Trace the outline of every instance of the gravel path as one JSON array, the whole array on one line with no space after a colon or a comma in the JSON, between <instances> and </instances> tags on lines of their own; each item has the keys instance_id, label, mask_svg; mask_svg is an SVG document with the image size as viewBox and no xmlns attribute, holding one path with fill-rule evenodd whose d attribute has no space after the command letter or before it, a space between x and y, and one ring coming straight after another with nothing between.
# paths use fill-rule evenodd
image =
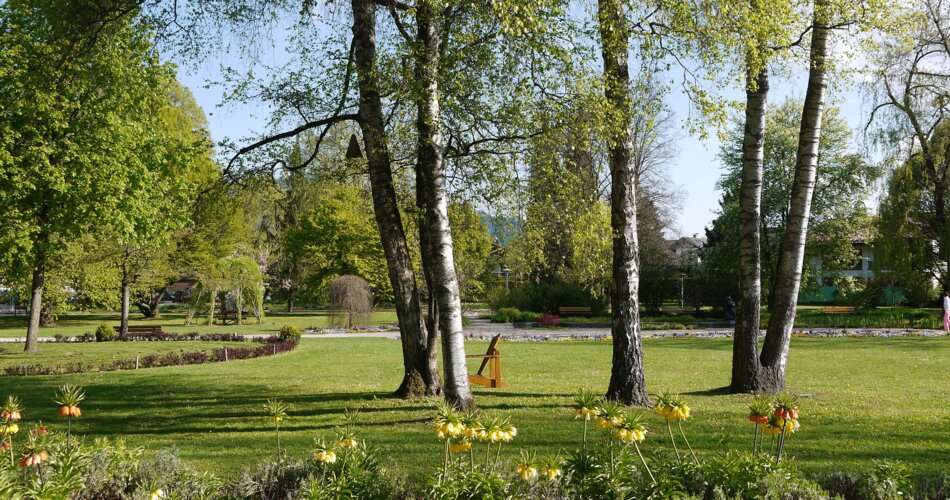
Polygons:
<instances>
[{"instance_id":1,"label":"gravel path","mask_svg":"<svg viewBox=\"0 0 950 500\"><path fill-rule=\"evenodd\" d=\"M516 328L509 324L494 323L481 319L474 319L471 325L464 328L465 336L470 339L488 339L500 334L504 339L531 341L578 339L599 339L610 336L610 329L601 327L591 328L559 328L553 329L531 328ZM793 330L793 335L812 337L877 337L918 336L935 337L947 335L947 331L920 329L854 328L813 328ZM643 330L643 337L650 338L692 337L697 338L730 338L733 332L732 328L716 328L710 329L675 330ZM381 331L350 333L339 331L333 331L326 333L304 333L303 338L329 339L338 338L376 338L399 339L399 331ZM0 338L0 342L13 343L24 343L26 338ZM40 342L54 342L53 337L40 337ZM763 330L759 335L765 335Z\"/></svg>"}]
</instances>

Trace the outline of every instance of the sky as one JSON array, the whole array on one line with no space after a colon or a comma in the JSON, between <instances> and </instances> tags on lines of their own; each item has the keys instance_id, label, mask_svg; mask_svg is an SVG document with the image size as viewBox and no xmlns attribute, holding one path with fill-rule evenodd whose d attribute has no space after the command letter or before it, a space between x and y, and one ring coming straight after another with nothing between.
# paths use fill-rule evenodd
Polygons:
<instances>
[{"instance_id":1,"label":"sky","mask_svg":"<svg viewBox=\"0 0 950 500\"><path fill-rule=\"evenodd\" d=\"M678 156L669 166L670 181L680 189L684 196L671 237L698 235L702 236L716 214L721 193L714 188L722 173L722 168L717 156L721 145L714 130L710 130L705 140L686 131L686 122L690 114L690 105L685 95L674 91L667 96L666 101L683 131L677 135ZM222 107L222 89L207 84L220 78L219 67L230 66L239 70L248 68L237 56L225 54L196 68L193 64L179 64L179 80L193 92L198 103L208 115L209 128L215 143L228 138L240 145L250 142L241 138L251 137L265 129L268 113L267 109L254 105L230 105ZM855 131L855 151L867 116L866 107L855 83L845 81L832 90L831 102L841 108L842 116ZM769 103L779 103L790 97L799 101L803 99L807 76L805 69L786 72L791 74L772 76ZM262 44L261 60L270 62L287 60L277 39L274 44ZM743 93L738 89L725 96L737 100L743 98ZM289 123L286 129L300 125Z\"/></svg>"}]
</instances>

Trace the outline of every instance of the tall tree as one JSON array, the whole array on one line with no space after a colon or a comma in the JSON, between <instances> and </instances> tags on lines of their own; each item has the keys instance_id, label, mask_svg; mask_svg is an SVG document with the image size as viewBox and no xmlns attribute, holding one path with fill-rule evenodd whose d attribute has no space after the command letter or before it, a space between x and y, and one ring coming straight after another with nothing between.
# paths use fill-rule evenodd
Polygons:
<instances>
[{"instance_id":1,"label":"tall tree","mask_svg":"<svg viewBox=\"0 0 950 500\"><path fill-rule=\"evenodd\" d=\"M631 131L632 107L628 61L630 30L624 10L624 3L619 0L598 0L597 21L604 67L604 92L608 129L607 136L611 184L611 224L613 240L611 299L613 351L611 377L606 397L626 404L647 406L651 403L646 388L643 367L643 349L640 329L638 296L639 262L637 232L637 192L634 167L632 161L633 139Z\"/></svg>"},{"instance_id":2,"label":"tall tree","mask_svg":"<svg viewBox=\"0 0 950 500\"><path fill-rule=\"evenodd\" d=\"M414 273L410 259L394 187L392 169L377 71L376 42L376 17L377 5L371 0L352 0L353 21L353 50L359 94L359 123L363 136L374 203L374 210L388 265L403 342L404 378L395 394L402 396L415 396L441 393L442 387L438 375L435 357L435 338L428 334L421 311Z\"/></svg>"},{"instance_id":3,"label":"tall tree","mask_svg":"<svg viewBox=\"0 0 950 500\"><path fill-rule=\"evenodd\" d=\"M0 175L11 182L0 194L0 199L14 230L1 236L8 256L29 268L32 275L30 316L25 350L36 352L46 272L50 261L67 241L96 223L103 222L123 233L133 230L134 215L142 208L138 199L147 193L153 180L165 174L154 168L154 160L163 156L159 141L153 144L154 131L161 128L157 117L165 102L164 87L170 78L169 69L158 62L146 27L133 21L125 9L103 18L76 13L83 2L73 2L55 7L39 2L8 2L0 9L0 17L7 28L0 35L4 56L0 62L0 101L5 111L0 117L5 130Z\"/></svg>"},{"instance_id":4,"label":"tall tree","mask_svg":"<svg viewBox=\"0 0 950 500\"><path fill-rule=\"evenodd\" d=\"M947 84L950 79L950 4L944 0L919 0L898 7L911 10L901 24L873 41L869 67L874 78L867 83L874 107L867 127L875 125L880 133L880 142L889 154L892 164L901 165L894 170L898 177L903 177L901 184L913 179L920 194L920 208L913 223L926 239L933 242L915 249L921 256L920 269L939 282L944 289L950 287L946 266L950 259L950 157L946 132L950 97ZM908 176L903 174L908 161L919 165L920 176Z\"/></svg>"},{"instance_id":5,"label":"tall tree","mask_svg":"<svg viewBox=\"0 0 950 500\"><path fill-rule=\"evenodd\" d=\"M414 59L417 88L415 93L416 111L417 152L416 156L417 202L421 212L420 235L423 266L428 269L426 273L431 299L435 301L437 309L438 327L442 340L445 398L459 408L468 408L474 403L469 384L465 357L461 302L455 267L452 235L448 215L449 202L445 182L444 148L438 84L440 47L441 3L435 0L419 0L416 5L415 16L417 31Z\"/></svg>"},{"instance_id":6,"label":"tall tree","mask_svg":"<svg viewBox=\"0 0 950 500\"><path fill-rule=\"evenodd\" d=\"M758 373L758 339L760 320L761 288L761 262L760 239L761 201L767 97L769 89L769 80L766 62L758 59L758 51L767 50L759 40L751 43L746 55L746 95L742 179L739 194L739 296L734 337L731 388L732 392L744 392L754 390ZM758 1L752 0L753 11L758 8Z\"/></svg>"}]
</instances>

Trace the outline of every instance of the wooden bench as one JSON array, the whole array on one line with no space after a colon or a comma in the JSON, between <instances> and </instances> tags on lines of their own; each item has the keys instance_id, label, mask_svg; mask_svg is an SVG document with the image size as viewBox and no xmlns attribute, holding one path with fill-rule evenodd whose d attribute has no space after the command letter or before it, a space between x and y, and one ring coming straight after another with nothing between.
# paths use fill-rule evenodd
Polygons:
<instances>
[{"instance_id":1,"label":"wooden bench","mask_svg":"<svg viewBox=\"0 0 950 500\"><path fill-rule=\"evenodd\" d=\"M224 310L219 312L215 313L215 319L220 321L222 325L227 325L229 321L230 321L236 324L237 322L237 315L236 311L232 310Z\"/></svg>"},{"instance_id":2,"label":"wooden bench","mask_svg":"<svg viewBox=\"0 0 950 500\"><path fill-rule=\"evenodd\" d=\"M161 328L161 326L127 326L127 332L129 335L148 334L160 334L164 333ZM115 326L114 329L117 333L121 332L121 326Z\"/></svg>"},{"instance_id":3,"label":"wooden bench","mask_svg":"<svg viewBox=\"0 0 950 500\"><path fill-rule=\"evenodd\" d=\"M590 317L592 314L591 307L583 306L562 306L558 308L559 312L559 315L563 317L572 316L583 316Z\"/></svg>"},{"instance_id":4,"label":"wooden bench","mask_svg":"<svg viewBox=\"0 0 950 500\"><path fill-rule=\"evenodd\" d=\"M856 308L852 306L824 306L819 310L823 313L851 313L855 312Z\"/></svg>"},{"instance_id":5,"label":"wooden bench","mask_svg":"<svg viewBox=\"0 0 950 500\"><path fill-rule=\"evenodd\" d=\"M468 376L470 383L480 385L491 388L503 388L508 387L506 383L501 380L501 357L500 352L496 346L500 338L500 334L493 337L485 354L483 355L467 355L466 358L481 358L482 362L476 374ZM484 375L486 367L488 368L488 375Z\"/></svg>"}]
</instances>

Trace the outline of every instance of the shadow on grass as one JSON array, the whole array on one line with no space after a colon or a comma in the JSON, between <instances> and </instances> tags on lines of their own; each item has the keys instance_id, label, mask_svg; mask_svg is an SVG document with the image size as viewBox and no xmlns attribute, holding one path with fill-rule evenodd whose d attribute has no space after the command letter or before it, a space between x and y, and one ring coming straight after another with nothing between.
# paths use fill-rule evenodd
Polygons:
<instances>
[{"instance_id":1,"label":"shadow on grass","mask_svg":"<svg viewBox=\"0 0 950 500\"><path fill-rule=\"evenodd\" d=\"M733 394L729 386L725 386L723 387L713 388L709 389L684 392L683 395L700 396L725 396Z\"/></svg>"}]
</instances>

